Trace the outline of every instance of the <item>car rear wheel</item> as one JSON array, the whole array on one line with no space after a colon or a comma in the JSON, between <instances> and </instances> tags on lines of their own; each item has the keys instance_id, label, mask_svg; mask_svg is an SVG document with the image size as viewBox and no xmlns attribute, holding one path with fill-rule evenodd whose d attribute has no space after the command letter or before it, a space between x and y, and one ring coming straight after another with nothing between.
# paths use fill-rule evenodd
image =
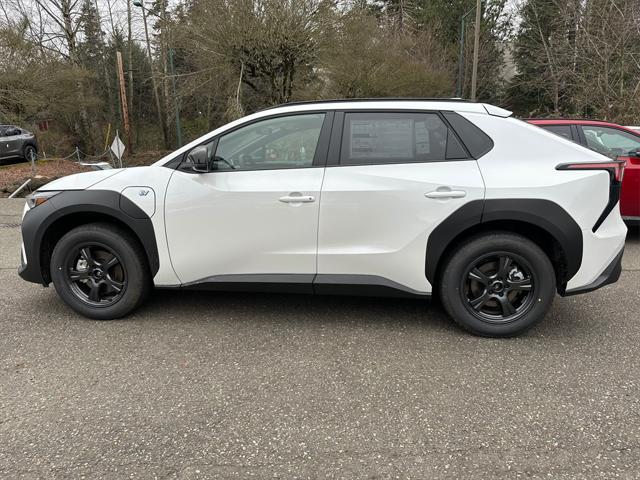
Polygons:
<instances>
[{"instance_id":1,"label":"car rear wheel","mask_svg":"<svg viewBox=\"0 0 640 480\"><path fill-rule=\"evenodd\" d=\"M543 319L552 304L556 289L555 272L549 258L535 243L520 235L504 232L496 232L474 237L461 244L447 260L441 276L440 295L444 308L459 325L477 335L497 337L512 336L524 332Z\"/></svg>"},{"instance_id":2,"label":"car rear wheel","mask_svg":"<svg viewBox=\"0 0 640 480\"><path fill-rule=\"evenodd\" d=\"M127 231L114 225L102 223L94 223L75 228L65 234L55 246L51 260L51 277L56 290L62 299L77 312L87 317L100 320L108 320L123 317L139 306L148 294L151 283L144 252L138 241Z\"/></svg>"},{"instance_id":3,"label":"car rear wheel","mask_svg":"<svg viewBox=\"0 0 640 480\"><path fill-rule=\"evenodd\" d=\"M31 159L36 160L37 154L36 148L32 145L28 145L24 147L23 154L25 160L27 161L31 161Z\"/></svg>"}]
</instances>

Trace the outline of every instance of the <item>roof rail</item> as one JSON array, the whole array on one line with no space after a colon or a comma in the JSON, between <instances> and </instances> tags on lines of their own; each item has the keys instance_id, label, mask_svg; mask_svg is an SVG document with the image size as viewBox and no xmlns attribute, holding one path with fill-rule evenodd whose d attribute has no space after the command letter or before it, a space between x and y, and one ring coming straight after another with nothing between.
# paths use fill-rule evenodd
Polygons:
<instances>
[{"instance_id":1,"label":"roof rail","mask_svg":"<svg viewBox=\"0 0 640 480\"><path fill-rule=\"evenodd\" d=\"M378 97L376 98L352 98L330 99L309 100L289 102L265 108L259 111L263 111L286 106L314 104L352 102L366 102L389 101L420 101L445 102L476 103L469 100L460 98L415 97Z\"/></svg>"},{"instance_id":2,"label":"roof rail","mask_svg":"<svg viewBox=\"0 0 640 480\"><path fill-rule=\"evenodd\" d=\"M527 117L519 117L522 121L537 120L542 120L565 121L587 121L592 122L611 123L615 124L615 122L598 119L582 117L576 117L568 116L570 117L555 116L551 115L549 116Z\"/></svg>"}]
</instances>

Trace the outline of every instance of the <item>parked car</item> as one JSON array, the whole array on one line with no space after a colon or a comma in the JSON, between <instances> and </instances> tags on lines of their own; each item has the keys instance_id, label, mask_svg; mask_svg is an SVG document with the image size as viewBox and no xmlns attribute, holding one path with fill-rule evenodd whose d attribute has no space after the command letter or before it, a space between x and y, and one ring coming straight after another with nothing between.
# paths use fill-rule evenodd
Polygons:
<instances>
[{"instance_id":1,"label":"parked car","mask_svg":"<svg viewBox=\"0 0 640 480\"><path fill-rule=\"evenodd\" d=\"M623 219L633 222L640 222L640 132L634 129L603 121L560 119L530 119L529 122L552 132L570 139L595 151L611 158L625 160L626 164L621 190L620 201L620 208Z\"/></svg>"},{"instance_id":2,"label":"parked car","mask_svg":"<svg viewBox=\"0 0 640 480\"><path fill-rule=\"evenodd\" d=\"M13 125L0 125L0 163L4 160L21 158L25 160L29 160L38 153L38 146L36 138L34 134L26 130Z\"/></svg>"},{"instance_id":3,"label":"parked car","mask_svg":"<svg viewBox=\"0 0 640 480\"><path fill-rule=\"evenodd\" d=\"M113 166L108 162L103 161L101 162L79 162L79 164L85 167L87 167L94 170L106 170L113 169Z\"/></svg>"},{"instance_id":4,"label":"parked car","mask_svg":"<svg viewBox=\"0 0 640 480\"><path fill-rule=\"evenodd\" d=\"M426 299L437 294L453 319L476 335L507 336L522 332L544 318L556 294L572 295L596 289L619 279L626 228L619 215L617 194L625 163L605 160L593 151L510 116L511 112L487 104L439 100L348 100L288 104L256 113L214 130L147 167L86 172L53 181L36 192L27 200L22 226L22 264L19 273L26 280L47 285L52 282L61 298L83 316L105 320L125 316L142 303L151 287L299 292L322 294L389 295Z\"/></svg>"}]
</instances>

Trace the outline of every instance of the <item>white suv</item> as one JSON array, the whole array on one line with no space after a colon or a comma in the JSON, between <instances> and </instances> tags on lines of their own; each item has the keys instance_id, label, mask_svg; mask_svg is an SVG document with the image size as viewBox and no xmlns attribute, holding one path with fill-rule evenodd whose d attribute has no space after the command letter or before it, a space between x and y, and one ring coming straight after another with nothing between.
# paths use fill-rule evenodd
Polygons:
<instances>
[{"instance_id":1,"label":"white suv","mask_svg":"<svg viewBox=\"0 0 640 480\"><path fill-rule=\"evenodd\" d=\"M28 199L22 226L23 241L21 277L47 286L52 281L59 295L78 313L98 320L125 316L140 304L152 286L220 290L279 291L324 294L367 294L427 298L436 293L453 320L474 333L489 336L508 336L523 332L545 316L556 293L568 295L592 290L618 280L626 230L619 213L618 198L624 163L613 162L568 140L510 117L510 112L490 105L453 100L395 100L308 101L264 110L221 127L148 167L90 172L69 176L46 185Z\"/></svg>"}]
</instances>

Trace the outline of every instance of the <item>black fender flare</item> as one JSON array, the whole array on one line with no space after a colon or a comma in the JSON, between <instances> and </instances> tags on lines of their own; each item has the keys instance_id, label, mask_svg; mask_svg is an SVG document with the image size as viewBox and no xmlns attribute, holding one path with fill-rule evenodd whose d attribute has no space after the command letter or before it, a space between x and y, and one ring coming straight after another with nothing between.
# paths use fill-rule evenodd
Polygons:
<instances>
[{"instance_id":1,"label":"black fender flare","mask_svg":"<svg viewBox=\"0 0 640 480\"><path fill-rule=\"evenodd\" d=\"M27 264L21 268L20 275L26 280L38 283L49 284L49 279L44 277L41 262L41 253L45 236L52 225L65 217L76 214L95 214L114 218L121 222L131 229L141 243L145 251L152 277L159 271L159 258L155 234L152 222L146 213L130 200L116 191L104 190L69 190L60 193L41 205L28 211L22 221L22 234Z\"/></svg>"},{"instance_id":2,"label":"black fender flare","mask_svg":"<svg viewBox=\"0 0 640 480\"><path fill-rule=\"evenodd\" d=\"M435 280L439 262L449 245L461 234L470 228L494 221L514 221L527 223L535 226L545 231L555 239L562 249L567 262L566 282L575 275L581 266L583 250L582 230L572 217L560 206L554 202L542 199L490 199L486 200L475 200L467 203L454 212L435 228L427 240L426 265L426 277L432 285Z\"/></svg>"}]
</instances>

